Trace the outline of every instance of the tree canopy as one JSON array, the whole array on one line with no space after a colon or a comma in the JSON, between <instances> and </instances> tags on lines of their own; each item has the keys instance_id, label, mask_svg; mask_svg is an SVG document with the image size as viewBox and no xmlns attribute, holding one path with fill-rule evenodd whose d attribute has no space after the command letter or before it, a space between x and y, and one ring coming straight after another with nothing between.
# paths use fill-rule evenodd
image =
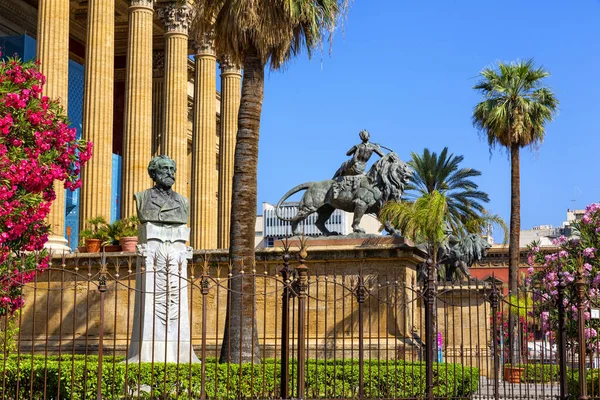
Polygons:
<instances>
[{"instance_id":1,"label":"tree canopy","mask_svg":"<svg viewBox=\"0 0 600 400\"><path fill-rule=\"evenodd\" d=\"M551 89L542 86L544 78L550 77L550 73L543 67L535 67L534 60L530 60L508 63L498 62L498 69L489 67L481 70L481 80L473 87L483 95L484 99L475 106L473 114L473 123L486 137L489 145L492 149L498 144L509 149L513 144L522 147L541 144L545 136L545 124L552 121L558 107L558 101Z\"/></svg>"},{"instance_id":2,"label":"tree canopy","mask_svg":"<svg viewBox=\"0 0 600 400\"><path fill-rule=\"evenodd\" d=\"M456 234L461 236L468 232L473 225L466 225L469 221L479 218L485 211L483 204L489 202L488 194L479 190L473 178L481 175L480 171L470 168L461 168L460 164L464 161L464 156L449 153L446 146L439 155L425 148L423 154L411 153L411 160L407 163L415 170L406 189L407 199L414 200L437 191L445 196L447 204L445 211L445 219L449 229Z\"/></svg>"}]
</instances>

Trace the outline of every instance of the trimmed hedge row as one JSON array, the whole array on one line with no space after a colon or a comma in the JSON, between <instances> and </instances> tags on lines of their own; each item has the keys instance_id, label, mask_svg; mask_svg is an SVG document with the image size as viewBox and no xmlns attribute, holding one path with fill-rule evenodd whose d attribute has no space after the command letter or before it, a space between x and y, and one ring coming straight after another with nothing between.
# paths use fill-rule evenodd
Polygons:
<instances>
[{"instance_id":1,"label":"trimmed hedge row","mask_svg":"<svg viewBox=\"0 0 600 400\"><path fill-rule=\"evenodd\" d=\"M587 395L596 398L600 395L600 370L596 369L588 369L586 373L587 389ZM578 399L580 394L579 375L579 370L574 370L567 373L568 387L568 394L570 399Z\"/></svg>"},{"instance_id":2,"label":"trimmed hedge row","mask_svg":"<svg viewBox=\"0 0 600 400\"><path fill-rule=\"evenodd\" d=\"M515 366L525 368L521 377L521 383L539 383L558 382L559 378L559 365L547 364L532 363L530 364L520 364Z\"/></svg>"},{"instance_id":3,"label":"trimmed hedge row","mask_svg":"<svg viewBox=\"0 0 600 400\"><path fill-rule=\"evenodd\" d=\"M3 383L5 396L9 398L30 398L37 399L58 397L76 400L95 398L97 390L98 357L68 356L33 357L21 357L20 363L15 356L0 360L0 379ZM163 364L159 363L125 364L122 358L104 357L102 372L102 394L104 399L117 399L125 394L138 395L143 398L200 398L202 364ZM208 398L274 398L279 393L279 360L266 360L260 364L218 364L215 359L208 359L205 366L206 392ZM408 364L402 361L364 361L364 380L365 396L373 398L412 397L424 395L425 387L425 364ZM359 367L356 360L335 361L309 360L305 366L306 386L306 397L349 398L358 395ZM442 397L466 397L475 393L478 387L479 369L455 364L437 364L434 369L434 395ZM293 379L297 365L290 364L290 390L294 396L296 384Z\"/></svg>"}]
</instances>

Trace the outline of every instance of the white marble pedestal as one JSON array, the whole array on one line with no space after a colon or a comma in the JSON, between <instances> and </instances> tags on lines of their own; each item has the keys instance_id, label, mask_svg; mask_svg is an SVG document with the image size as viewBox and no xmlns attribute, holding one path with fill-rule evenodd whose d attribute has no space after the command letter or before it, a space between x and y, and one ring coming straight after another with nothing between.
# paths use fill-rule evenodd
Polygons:
<instances>
[{"instance_id":1,"label":"white marble pedestal","mask_svg":"<svg viewBox=\"0 0 600 400\"><path fill-rule=\"evenodd\" d=\"M188 307L188 299L187 260L192 258L192 248L185 245L189 237L190 229L185 225L163 225L144 222L139 228L135 305L133 328L128 354L128 362L170 362L179 363L200 362L192 349Z\"/></svg>"}]
</instances>

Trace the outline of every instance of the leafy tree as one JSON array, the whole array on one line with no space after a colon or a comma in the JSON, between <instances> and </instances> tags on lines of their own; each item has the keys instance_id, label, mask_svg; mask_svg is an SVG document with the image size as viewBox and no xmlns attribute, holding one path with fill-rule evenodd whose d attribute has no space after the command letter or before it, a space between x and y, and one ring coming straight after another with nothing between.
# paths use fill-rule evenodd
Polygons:
<instances>
[{"instance_id":1,"label":"leafy tree","mask_svg":"<svg viewBox=\"0 0 600 400\"><path fill-rule=\"evenodd\" d=\"M553 119L558 107L558 100L550 89L542 86L544 79L551 74L542 67L535 67L533 60L509 63L498 62L498 69L486 68L481 71L481 80L473 87L483 95L484 99L475 106L472 119L474 124L487 139L490 150L499 145L510 151L511 167L511 202L509 248L509 294L517 294L518 278L518 266L520 255L519 235L520 231L520 148L528 146L536 147L543 142L545 135L545 124ZM516 316L511 316L509 329L511 353L511 361L518 360L520 351L517 341L518 333Z\"/></svg>"},{"instance_id":2,"label":"leafy tree","mask_svg":"<svg viewBox=\"0 0 600 400\"><path fill-rule=\"evenodd\" d=\"M573 229L577 234L569 238L561 236L552 242L559 250L553 253L543 252L536 242L528 246L528 262L530 266L526 283L534 296L534 315L539 316L541 331L546 335L557 337L559 324L558 315L558 289L561 279L564 283L565 329L568 347L576 350L579 346L579 317L577 305L577 278L580 277L585 285L585 298L584 327L586 339L585 343L587 354L600 352L600 321L591 317L589 308L596 308L600 303L600 203L592 203L587 206L583 218L579 221L573 223Z\"/></svg>"},{"instance_id":3,"label":"leafy tree","mask_svg":"<svg viewBox=\"0 0 600 400\"><path fill-rule=\"evenodd\" d=\"M490 149L494 149L498 144L510 151L511 165L511 204L509 246L509 292L515 294L517 290L518 278L520 215L520 148L527 146L537 146L543 142L545 135L545 124L553 119L558 107L558 100L550 89L542 86L544 79L551 74L542 67L535 67L533 60L508 63L498 62L498 68L486 68L481 71L481 80L473 87L483 95L483 100L475 106L473 113L473 123L487 139Z\"/></svg>"},{"instance_id":4,"label":"leafy tree","mask_svg":"<svg viewBox=\"0 0 600 400\"><path fill-rule=\"evenodd\" d=\"M243 66L242 94L238 115L238 128L234 159L234 171L232 193L232 208L230 235L230 254L233 276L227 313L226 329L221 360L239 362L258 360L260 356L252 310L253 290L251 279L242 279L243 263L254 258L254 235L257 201L257 171L259 131L264 89L264 73L268 62L272 70L276 70L305 48L310 56L328 34L330 41L340 16L345 14L349 0L291 0L287 1L269 0L199 0L195 2L197 19L194 33L201 36L214 31L217 52L231 56L232 61Z\"/></svg>"},{"instance_id":5,"label":"leafy tree","mask_svg":"<svg viewBox=\"0 0 600 400\"><path fill-rule=\"evenodd\" d=\"M498 215L490 214L486 211L482 203L490 202L488 195L480 190L472 178L480 176L482 172L469 168L461 168L460 163L464 160L464 156L455 156L445 147L439 155L425 148L422 155L412 152L411 159L408 163L414 170L406 189L406 201L401 203L391 202L385 205L380 215L383 221L389 223L403 234L419 243L427 243L428 251L434 262L437 262L437 249L446 239L448 234L462 237L469 233L481 234L487 232L491 225L498 225L504 230L506 239L506 227L504 221Z\"/></svg>"},{"instance_id":6,"label":"leafy tree","mask_svg":"<svg viewBox=\"0 0 600 400\"><path fill-rule=\"evenodd\" d=\"M12 315L24 305L23 285L34 280L37 273L44 271L49 265L49 255L43 248L51 228L46 221L52 202L56 199L55 188L74 190L81 186L79 175L80 169L91 157L92 143L76 140L76 130L69 127L64 111L58 101L50 99L42 94L46 79L34 61L23 62L19 59L10 57L0 60L0 201L2 205L0 209L0 316ZM63 181L60 186L57 181Z\"/></svg>"},{"instance_id":7,"label":"leafy tree","mask_svg":"<svg viewBox=\"0 0 600 400\"><path fill-rule=\"evenodd\" d=\"M414 199L437 191L445 195L447 203L446 214L446 221L448 228L456 234L461 236L467 232L469 227L476 228L475 224L465 225L469 221L477 219L485 212L483 204L489 202L489 198L486 193L478 190L478 185L471 179L481 175L480 171L469 168L460 168L460 163L464 160L464 156L460 155L449 154L446 146L439 155L425 148L422 155L412 152L411 159L408 163L414 170L409 183L406 188L408 199Z\"/></svg>"},{"instance_id":8,"label":"leafy tree","mask_svg":"<svg viewBox=\"0 0 600 400\"><path fill-rule=\"evenodd\" d=\"M382 209L379 216L381 221L388 222L395 228L400 230L404 236L408 237L416 241L421 241L426 243L428 248L428 252L434 263L437 263L437 256L438 250L445 238L447 226L446 220L448 205L448 201L445 195L434 189L431 193L426 193L412 202L388 202Z\"/></svg>"}]
</instances>

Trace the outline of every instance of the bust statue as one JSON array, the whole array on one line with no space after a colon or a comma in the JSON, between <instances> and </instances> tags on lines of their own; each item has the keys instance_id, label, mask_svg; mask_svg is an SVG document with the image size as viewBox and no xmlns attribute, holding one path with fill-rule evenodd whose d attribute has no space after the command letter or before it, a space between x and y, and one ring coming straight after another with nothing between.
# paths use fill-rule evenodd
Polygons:
<instances>
[{"instance_id":1,"label":"bust statue","mask_svg":"<svg viewBox=\"0 0 600 400\"><path fill-rule=\"evenodd\" d=\"M187 224L189 213L189 204L187 199L183 196L175 192L171 189L175 181L176 164L174 160L165 155L161 155L152 159L148 166L148 172L155 184L154 187L134 195L137 207L137 213L141 223L150 222L156 224L176 225Z\"/></svg>"},{"instance_id":2,"label":"bust statue","mask_svg":"<svg viewBox=\"0 0 600 400\"><path fill-rule=\"evenodd\" d=\"M190 230L187 226L189 214L189 204L186 198L171 189L175 182L176 162L167 156L161 155L152 159L148 166L148 172L154 183L153 188L134 194L140 225L138 231L139 243L137 247L136 272L136 285L134 321L128 356L130 362L177 362L181 360L187 362L199 362L191 344L191 334L188 310L187 273L187 260L192 258L192 248L187 246Z\"/></svg>"}]
</instances>

